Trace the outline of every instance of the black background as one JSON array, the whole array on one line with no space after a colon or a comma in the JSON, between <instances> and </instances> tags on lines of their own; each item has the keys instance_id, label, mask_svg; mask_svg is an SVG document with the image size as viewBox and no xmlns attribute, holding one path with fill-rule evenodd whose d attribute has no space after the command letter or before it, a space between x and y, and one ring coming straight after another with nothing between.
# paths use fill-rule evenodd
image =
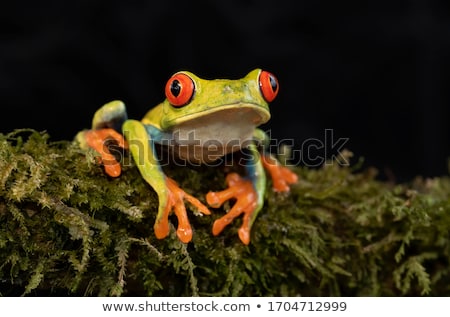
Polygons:
<instances>
[{"instance_id":1,"label":"black background","mask_svg":"<svg viewBox=\"0 0 450 317\"><path fill-rule=\"evenodd\" d=\"M127 104L129 117L139 119L147 110L163 100L165 83L172 73L182 69L189 70L204 78L239 78L258 66L276 74L280 83L280 94L271 106L272 120L263 127L271 130L272 139L294 139L296 149L301 149L303 141L314 138L324 141L326 129L333 129L334 139L349 138L346 147L380 170L380 176L405 181L417 175L436 176L447 174L447 159L450 155L449 148L450 2L427 0L385 1L287 1L283 0L227 1L90 1L10 1L0 9L0 72L1 132L5 133L17 128L32 128L48 131L53 140L70 139L81 129L90 127L92 115L102 104L114 99L121 99Z\"/></svg>"}]
</instances>

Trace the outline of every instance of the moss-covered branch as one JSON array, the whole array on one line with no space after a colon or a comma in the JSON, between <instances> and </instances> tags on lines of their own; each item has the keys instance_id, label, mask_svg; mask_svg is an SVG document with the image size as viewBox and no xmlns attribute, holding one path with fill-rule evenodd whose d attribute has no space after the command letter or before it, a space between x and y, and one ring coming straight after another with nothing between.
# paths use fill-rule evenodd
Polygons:
<instances>
[{"instance_id":1,"label":"moss-covered branch","mask_svg":"<svg viewBox=\"0 0 450 317\"><path fill-rule=\"evenodd\" d=\"M50 142L47 134L34 131L16 131L7 135L0 135L0 290L2 296L31 295L77 295L242 296L275 295L331 296L450 295L450 179L446 177L431 179L417 179L412 183L395 185L377 181L372 169L358 171L331 163L319 169L295 168L301 179L288 196L267 191L266 203L253 228L251 245L245 247L237 237L238 220L217 237L211 235L212 221L224 214L224 209L213 210L214 216L190 215L194 233L193 241L187 245L180 243L173 232L167 239L159 240L154 237L153 224L157 206L157 195L142 179L131 161L127 161L123 175L116 179L108 178L96 163L92 152L87 155L71 142ZM219 168L172 168L167 171L188 191L203 200L208 190L218 190L224 187L224 172Z\"/></svg>"}]
</instances>

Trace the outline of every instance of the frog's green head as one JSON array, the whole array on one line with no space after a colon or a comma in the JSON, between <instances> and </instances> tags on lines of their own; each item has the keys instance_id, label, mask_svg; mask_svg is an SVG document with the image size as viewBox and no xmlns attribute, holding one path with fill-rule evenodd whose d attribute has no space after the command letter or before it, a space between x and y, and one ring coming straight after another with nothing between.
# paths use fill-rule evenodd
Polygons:
<instances>
[{"instance_id":1,"label":"frog's green head","mask_svg":"<svg viewBox=\"0 0 450 317\"><path fill-rule=\"evenodd\" d=\"M261 69L255 69L242 78L235 80L220 79L208 80L202 79L190 72L184 71L175 73L168 81L165 88L166 99L162 104L161 129L168 130L182 126L188 127L192 124L196 126L200 124L207 125L217 123L217 121L224 123L244 125L255 127L266 122L270 119L269 103L276 97L279 89L278 81L274 75Z\"/></svg>"}]
</instances>

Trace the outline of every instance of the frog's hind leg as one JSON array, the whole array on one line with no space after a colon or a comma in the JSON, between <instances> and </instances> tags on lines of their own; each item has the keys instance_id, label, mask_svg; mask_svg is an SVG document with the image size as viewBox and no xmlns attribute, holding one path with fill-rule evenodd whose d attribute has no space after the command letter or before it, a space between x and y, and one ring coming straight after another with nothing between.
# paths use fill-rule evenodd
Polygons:
<instances>
[{"instance_id":1,"label":"frog's hind leg","mask_svg":"<svg viewBox=\"0 0 450 317\"><path fill-rule=\"evenodd\" d=\"M293 172L286 167L281 165L277 160L268 154L263 154L261 158L264 168L268 171L271 177L273 185L273 190L276 192L288 192L290 189L289 185L296 183L298 180L298 176Z\"/></svg>"},{"instance_id":2,"label":"frog's hind leg","mask_svg":"<svg viewBox=\"0 0 450 317\"><path fill-rule=\"evenodd\" d=\"M231 173L227 175L226 180L228 188L219 192L209 192L206 197L208 204L215 208L219 207L226 201L235 198L236 202L228 213L214 222L212 230L214 236L221 233L224 228L231 223L234 219L243 214L242 224L238 232L239 238L246 245L250 244L251 228L257 216L263 205L263 200L266 183L266 179L264 171L256 145L253 144L248 147L251 152L251 160L245 165L247 173L247 177L242 177L235 173Z\"/></svg>"},{"instance_id":3,"label":"frog's hind leg","mask_svg":"<svg viewBox=\"0 0 450 317\"><path fill-rule=\"evenodd\" d=\"M264 167L269 173L271 177L273 190L276 192L287 192L290 190L290 186L298 181L298 176L292 171L288 168L280 164L279 161L270 154L265 151L270 143L269 137L264 131L260 129L256 129L254 132L254 139L262 145L263 151L261 158L261 162Z\"/></svg>"}]
</instances>

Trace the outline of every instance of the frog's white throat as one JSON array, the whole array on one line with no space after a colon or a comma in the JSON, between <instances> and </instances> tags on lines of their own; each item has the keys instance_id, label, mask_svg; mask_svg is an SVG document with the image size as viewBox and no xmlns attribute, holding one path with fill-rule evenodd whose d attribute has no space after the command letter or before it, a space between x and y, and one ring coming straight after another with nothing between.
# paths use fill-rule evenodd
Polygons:
<instances>
[{"instance_id":1,"label":"frog's white throat","mask_svg":"<svg viewBox=\"0 0 450 317\"><path fill-rule=\"evenodd\" d=\"M213 162L225 155L229 153L237 151L248 146L253 140L253 133L256 127L268 120L269 115L254 107L240 107L238 108L227 108L211 112L205 115L198 117L194 120L187 120L177 125L177 128L171 131L171 137L170 148L177 157L195 164Z\"/></svg>"}]
</instances>

